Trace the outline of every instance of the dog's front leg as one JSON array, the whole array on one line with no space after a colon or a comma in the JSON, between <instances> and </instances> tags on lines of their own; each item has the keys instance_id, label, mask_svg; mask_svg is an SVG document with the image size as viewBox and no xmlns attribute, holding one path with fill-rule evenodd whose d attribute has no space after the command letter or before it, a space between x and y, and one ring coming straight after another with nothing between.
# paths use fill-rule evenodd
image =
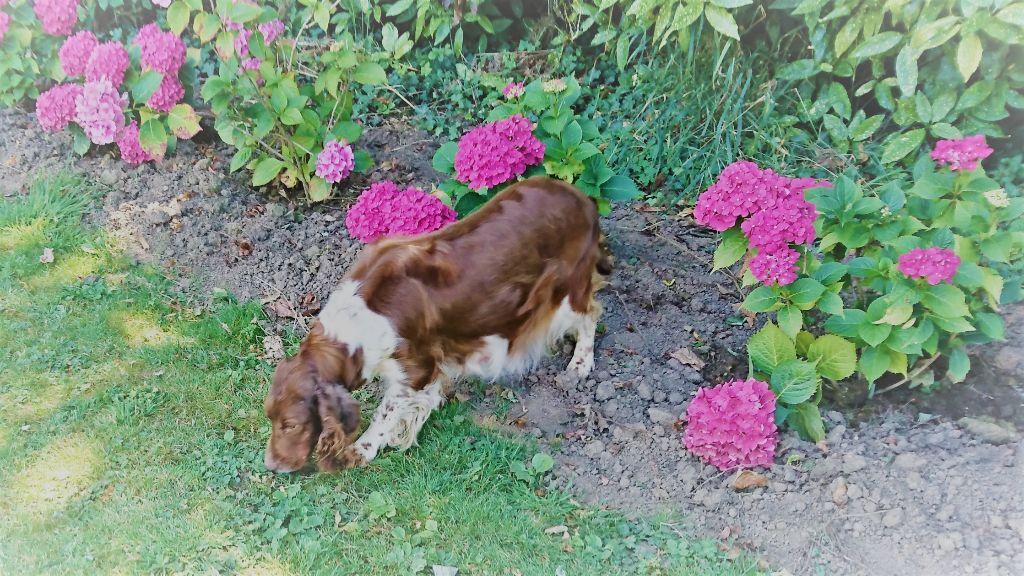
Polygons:
<instances>
[{"instance_id":1,"label":"dog's front leg","mask_svg":"<svg viewBox=\"0 0 1024 576\"><path fill-rule=\"evenodd\" d=\"M443 380L436 380L421 390L412 389L404 378L386 383L384 396L374 415L370 425L357 441L347 448L343 457L342 465L347 467L362 466L373 460L381 449L388 446L404 450L415 444L419 432L431 413L443 403Z\"/></svg>"}]
</instances>

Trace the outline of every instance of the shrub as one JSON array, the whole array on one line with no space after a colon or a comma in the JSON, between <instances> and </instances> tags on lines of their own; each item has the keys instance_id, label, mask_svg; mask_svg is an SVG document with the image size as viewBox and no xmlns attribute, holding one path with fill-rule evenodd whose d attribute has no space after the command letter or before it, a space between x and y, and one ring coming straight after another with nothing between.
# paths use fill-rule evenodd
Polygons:
<instances>
[{"instance_id":1,"label":"shrub","mask_svg":"<svg viewBox=\"0 0 1024 576\"><path fill-rule=\"evenodd\" d=\"M64 39L44 32L40 21L36 18L32 4L25 0L11 0L7 2L0 2L0 105L7 106L17 105L27 99L35 99L40 94L40 85L48 78L60 78L60 73L55 56Z\"/></svg>"},{"instance_id":2,"label":"shrub","mask_svg":"<svg viewBox=\"0 0 1024 576\"><path fill-rule=\"evenodd\" d=\"M821 377L838 382L857 372L868 384L871 396L880 377L888 373L903 377L885 390L909 383L911 387L933 387L939 380L933 367L940 356L948 359L944 377L953 383L963 381L971 367L966 347L1004 338L1004 323L998 312L1004 280L994 266L1019 264L1024 257L1024 233L1007 227L1024 213L1024 198L1011 198L979 167L971 167L990 152L981 140L969 139L937 145L934 156L953 166L936 166L925 157L915 165L912 184L902 177L867 190L849 175L840 176L833 187L809 187L805 198L817 208L817 245L799 245L794 281L762 286L748 294L742 306L752 313L776 312L776 323L769 323L747 343L752 377L769 379L781 405L779 419L788 418L803 434L816 440L824 436L816 406L821 396ZM751 256L758 257L758 248L745 233L754 216L726 230L715 255L715 268L726 267L746 257L744 285L756 284ZM748 195L757 192L756 180L746 179L739 186ZM736 209L737 216L746 216L752 209ZM796 236L784 236L790 250ZM708 190L712 206L718 190ZM715 220L718 230L730 224ZM703 211L697 218L711 222ZM735 181L727 176L720 186Z\"/></svg>"},{"instance_id":3,"label":"shrub","mask_svg":"<svg viewBox=\"0 0 1024 576\"><path fill-rule=\"evenodd\" d=\"M503 188L518 178L544 174L572 183L597 201L600 210L607 214L613 201L623 201L639 197L640 191L632 180L611 170L599 148L600 134L594 122L576 113L573 107L582 93L578 82L571 78L546 80L534 80L524 87L515 82L505 85L506 99L489 113L487 124L474 128L459 141L443 144L433 158L434 169L452 176L438 188L448 195L458 212L463 215L470 213Z\"/></svg>"}]
</instances>

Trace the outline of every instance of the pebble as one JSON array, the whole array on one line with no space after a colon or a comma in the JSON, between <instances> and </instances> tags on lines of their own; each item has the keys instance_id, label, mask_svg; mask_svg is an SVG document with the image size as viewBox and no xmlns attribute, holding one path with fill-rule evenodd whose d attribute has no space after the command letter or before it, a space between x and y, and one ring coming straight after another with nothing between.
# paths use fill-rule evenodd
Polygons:
<instances>
[{"instance_id":1,"label":"pebble","mask_svg":"<svg viewBox=\"0 0 1024 576\"><path fill-rule=\"evenodd\" d=\"M893 463L893 467L903 470L917 470L923 467L927 464L927 460L913 452L909 452L897 455Z\"/></svg>"},{"instance_id":2,"label":"pebble","mask_svg":"<svg viewBox=\"0 0 1024 576\"><path fill-rule=\"evenodd\" d=\"M641 382L637 387L637 392L639 396L642 400L649 401L653 398L653 391L650 385L645 382Z\"/></svg>"},{"instance_id":3,"label":"pebble","mask_svg":"<svg viewBox=\"0 0 1024 576\"><path fill-rule=\"evenodd\" d=\"M600 440L594 440L585 445L584 450L585 454L591 457L596 457L605 452L605 444Z\"/></svg>"},{"instance_id":4,"label":"pebble","mask_svg":"<svg viewBox=\"0 0 1024 576\"><path fill-rule=\"evenodd\" d=\"M654 402L658 403L662 403L667 399L667 395L664 391L660 390L655 390L653 394L653 398Z\"/></svg>"},{"instance_id":5,"label":"pebble","mask_svg":"<svg viewBox=\"0 0 1024 576\"><path fill-rule=\"evenodd\" d=\"M981 441L997 445L1006 444L1019 441L1021 437L1011 425L997 421L991 421L968 417L959 419L958 423Z\"/></svg>"},{"instance_id":6,"label":"pebble","mask_svg":"<svg viewBox=\"0 0 1024 576\"><path fill-rule=\"evenodd\" d=\"M844 457L842 467L843 473L850 474L859 471L865 468L867 464L866 459L862 456L854 454L849 454Z\"/></svg>"},{"instance_id":7,"label":"pebble","mask_svg":"<svg viewBox=\"0 0 1024 576\"><path fill-rule=\"evenodd\" d=\"M655 407L648 408L648 416L653 423L667 428L672 426L676 422L676 417L674 413Z\"/></svg>"},{"instance_id":8,"label":"pebble","mask_svg":"<svg viewBox=\"0 0 1024 576\"><path fill-rule=\"evenodd\" d=\"M885 513L882 519L883 525L889 528L893 528L901 523L903 519L903 513L902 509L896 508Z\"/></svg>"},{"instance_id":9,"label":"pebble","mask_svg":"<svg viewBox=\"0 0 1024 576\"><path fill-rule=\"evenodd\" d=\"M848 496L848 486L844 477L838 477L830 484L832 501L838 506L845 506L849 499Z\"/></svg>"},{"instance_id":10,"label":"pebble","mask_svg":"<svg viewBox=\"0 0 1024 576\"><path fill-rule=\"evenodd\" d=\"M603 381L598 384L596 391L595 398L599 401L604 401L610 399L617 393L613 382L609 381Z\"/></svg>"}]
</instances>

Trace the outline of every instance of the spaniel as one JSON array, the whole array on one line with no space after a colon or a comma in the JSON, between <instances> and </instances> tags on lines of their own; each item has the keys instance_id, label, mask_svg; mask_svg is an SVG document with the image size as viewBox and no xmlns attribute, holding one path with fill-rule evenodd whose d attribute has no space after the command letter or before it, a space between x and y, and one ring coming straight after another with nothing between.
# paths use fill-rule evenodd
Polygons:
<instances>
[{"instance_id":1,"label":"spaniel","mask_svg":"<svg viewBox=\"0 0 1024 576\"><path fill-rule=\"evenodd\" d=\"M264 409L273 426L265 456L266 467L279 473L301 469L313 451L321 471L368 464L385 447L409 449L431 412L441 405L453 379L470 376L490 380L529 371L562 336L575 336L575 351L565 373L572 378L586 378L593 368L595 332L601 308L594 296L612 270L594 202L568 183L536 176L504 189L474 214L434 233L412 238L389 238L369 245L326 303L296 355L283 361L276 369ZM367 429L354 441L360 422L359 405L349 394L376 377L383 382L383 397Z\"/></svg>"}]
</instances>

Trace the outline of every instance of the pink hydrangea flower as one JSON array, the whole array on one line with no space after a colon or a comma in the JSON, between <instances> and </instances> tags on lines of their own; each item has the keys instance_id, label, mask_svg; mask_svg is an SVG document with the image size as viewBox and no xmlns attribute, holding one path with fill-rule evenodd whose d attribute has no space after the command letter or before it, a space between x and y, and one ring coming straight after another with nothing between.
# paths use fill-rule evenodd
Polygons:
<instances>
[{"instance_id":1,"label":"pink hydrangea flower","mask_svg":"<svg viewBox=\"0 0 1024 576\"><path fill-rule=\"evenodd\" d=\"M683 440L687 449L705 461L723 470L760 466L767 467L772 464L777 443L777 430L774 417L776 405L775 397L766 383L751 379L731 381L712 388L701 388L690 403L687 410L687 425Z\"/></svg>"},{"instance_id":2,"label":"pink hydrangea flower","mask_svg":"<svg viewBox=\"0 0 1024 576\"><path fill-rule=\"evenodd\" d=\"M234 45L237 55L241 58L248 56L249 52L248 42L252 32L247 29L240 29L236 34L234 40Z\"/></svg>"},{"instance_id":3,"label":"pink hydrangea flower","mask_svg":"<svg viewBox=\"0 0 1024 576\"><path fill-rule=\"evenodd\" d=\"M531 121L520 115L515 115L510 118L479 126L462 137L459 142L454 164L457 179L474 189L487 188L503 183L524 173L528 166L537 164L543 161L545 146L533 135Z\"/></svg>"},{"instance_id":4,"label":"pink hydrangea flower","mask_svg":"<svg viewBox=\"0 0 1024 576\"><path fill-rule=\"evenodd\" d=\"M177 77L173 75L167 75L162 80L156 91L152 94L147 102L148 107L159 112L169 112L184 96L184 87Z\"/></svg>"},{"instance_id":5,"label":"pink hydrangea flower","mask_svg":"<svg viewBox=\"0 0 1024 576\"><path fill-rule=\"evenodd\" d=\"M697 222L721 232L729 229L735 225L737 218L749 216L767 206L788 184L788 180L769 169L762 171L755 163L747 161L737 161L725 168L715 183L699 197L693 213Z\"/></svg>"},{"instance_id":6,"label":"pink hydrangea flower","mask_svg":"<svg viewBox=\"0 0 1024 576\"><path fill-rule=\"evenodd\" d=\"M117 141L117 144L121 154L122 159L129 164L133 165L137 165L154 159L141 147L139 135L139 125L134 119L127 127L125 127Z\"/></svg>"},{"instance_id":7,"label":"pink hydrangea flower","mask_svg":"<svg viewBox=\"0 0 1024 576\"><path fill-rule=\"evenodd\" d=\"M812 243L816 236L814 224L817 215L815 205L804 200L802 195L775 199L774 205L760 210L741 223L741 228L748 238L751 246L769 252L775 252L789 246L790 243L807 244Z\"/></svg>"},{"instance_id":8,"label":"pink hydrangea flower","mask_svg":"<svg viewBox=\"0 0 1024 576\"><path fill-rule=\"evenodd\" d=\"M935 247L918 248L901 255L898 260L898 270L910 278L925 278L930 285L936 285L942 282L951 282L955 275L961 259L951 250Z\"/></svg>"},{"instance_id":9,"label":"pink hydrangea flower","mask_svg":"<svg viewBox=\"0 0 1024 576\"><path fill-rule=\"evenodd\" d=\"M186 54L185 45L181 38L169 31L162 31L154 22L144 26L135 37L133 43L140 47L140 62L144 68L155 70L165 75L176 75L184 62Z\"/></svg>"},{"instance_id":10,"label":"pink hydrangea flower","mask_svg":"<svg viewBox=\"0 0 1024 576\"><path fill-rule=\"evenodd\" d=\"M63 71L69 77L82 76L85 72L87 64L92 53L99 43L95 35L90 31L83 30L66 39L59 51L59 57Z\"/></svg>"},{"instance_id":11,"label":"pink hydrangea flower","mask_svg":"<svg viewBox=\"0 0 1024 576\"><path fill-rule=\"evenodd\" d=\"M323 150L318 154L315 174L331 184L339 182L348 176L354 168L354 154L350 145L341 141L331 140L325 144Z\"/></svg>"},{"instance_id":12,"label":"pink hydrangea flower","mask_svg":"<svg viewBox=\"0 0 1024 576\"><path fill-rule=\"evenodd\" d=\"M58 84L39 95L36 101L36 115L39 123L43 130L49 132L63 131L76 117L76 99L82 92L82 86L75 84Z\"/></svg>"},{"instance_id":13,"label":"pink hydrangea flower","mask_svg":"<svg viewBox=\"0 0 1024 576\"><path fill-rule=\"evenodd\" d=\"M796 268L796 263L800 256L798 252L789 247L785 247L773 252L762 250L750 261L750 269L753 276L764 284L770 286L775 284L782 286L790 284L797 279Z\"/></svg>"},{"instance_id":14,"label":"pink hydrangea flower","mask_svg":"<svg viewBox=\"0 0 1024 576\"><path fill-rule=\"evenodd\" d=\"M172 0L153 0L153 3L163 8L168 8L172 2Z\"/></svg>"},{"instance_id":15,"label":"pink hydrangea flower","mask_svg":"<svg viewBox=\"0 0 1024 576\"><path fill-rule=\"evenodd\" d=\"M40 21L44 32L56 36L66 36L71 33L77 21L78 0L35 0L34 7L35 14Z\"/></svg>"},{"instance_id":16,"label":"pink hydrangea flower","mask_svg":"<svg viewBox=\"0 0 1024 576\"><path fill-rule=\"evenodd\" d=\"M285 30L285 24L280 20L276 19L269 22L263 23L258 25L257 28L262 35L266 44L274 42Z\"/></svg>"},{"instance_id":17,"label":"pink hydrangea flower","mask_svg":"<svg viewBox=\"0 0 1024 576\"><path fill-rule=\"evenodd\" d=\"M107 78L94 82L87 82L81 92L75 99L76 121L83 129L91 142L100 145L113 143L125 125L124 109L127 104L127 98L119 93L114 85Z\"/></svg>"},{"instance_id":18,"label":"pink hydrangea flower","mask_svg":"<svg viewBox=\"0 0 1024 576\"><path fill-rule=\"evenodd\" d=\"M992 154L993 150L987 146L985 135L976 135L960 139L950 140L939 140L931 153L931 158L941 165L948 165L952 171L966 170L971 171L976 170L978 162Z\"/></svg>"},{"instance_id":19,"label":"pink hydrangea flower","mask_svg":"<svg viewBox=\"0 0 1024 576\"><path fill-rule=\"evenodd\" d=\"M11 18L6 12L0 12L0 42L2 42L10 26Z\"/></svg>"},{"instance_id":20,"label":"pink hydrangea flower","mask_svg":"<svg viewBox=\"0 0 1024 576\"><path fill-rule=\"evenodd\" d=\"M262 62L259 58L254 57L243 60L241 64L241 68L246 71L257 70L259 69Z\"/></svg>"},{"instance_id":21,"label":"pink hydrangea flower","mask_svg":"<svg viewBox=\"0 0 1024 576\"><path fill-rule=\"evenodd\" d=\"M372 184L370 188L361 194L356 203L349 209L345 223L350 234L364 243L369 243L386 236L409 236L427 233L437 230L456 220L457 213L437 198L412 187L401 190L393 182L385 181Z\"/></svg>"},{"instance_id":22,"label":"pink hydrangea flower","mask_svg":"<svg viewBox=\"0 0 1024 576\"><path fill-rule=\"evenodd\" d=\"M121 85L130 63L129 55L122 44L114 41L99 44L91 53L85 68L85 77L87 82L97 82L103 79L109 80L115 88Z\"/></svg>"},{"instance_id":23,"label":"pink hydrangea flower","mask_svg":"<svg viewBox=\"0 0 1024 576\"><path fill-rule=\"evenodd\" d=\"M509 99L515 99L521 97L525 91L524 83L520 82L519 83L509 82L503 89L503 95Z\"/></svg>"}]
</instances>

